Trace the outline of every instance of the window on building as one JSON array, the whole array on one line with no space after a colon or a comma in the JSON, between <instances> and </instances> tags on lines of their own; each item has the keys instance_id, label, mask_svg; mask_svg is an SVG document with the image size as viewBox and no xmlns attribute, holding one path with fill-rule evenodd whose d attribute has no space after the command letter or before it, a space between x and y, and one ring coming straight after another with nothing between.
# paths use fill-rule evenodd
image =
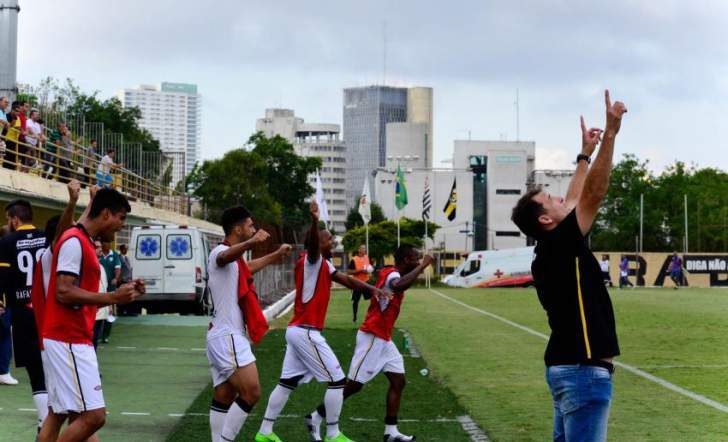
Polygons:
<instances>
[{"instance_id":1,"label":"window on building","mask_svg":"<svg viewBox=\"0 0 728 442\"><path fill-rule=\"evenodd\" d=\"M519 195L521 194L521 190L519 189L496 189L496 194L499 195Z\"/></svg>"},{"instance_id":2,"label":"window on building","mask_svg":"<svg viewBox=\"0 0 728 442\"><path fill-rule=\"evenodd\" d=\"M519 231L496 231L495 234L498 237L520 237L521 235Z\"/></svg>"}]
</instances>

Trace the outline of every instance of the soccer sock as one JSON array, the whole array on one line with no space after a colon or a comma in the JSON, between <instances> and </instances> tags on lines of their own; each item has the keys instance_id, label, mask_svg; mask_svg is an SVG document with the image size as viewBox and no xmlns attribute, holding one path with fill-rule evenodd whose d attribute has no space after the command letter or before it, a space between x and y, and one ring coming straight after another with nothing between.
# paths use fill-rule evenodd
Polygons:
<instances>
[{"instance_id":1,"label":"soccer sock","mask_svg":"<svg viewBox=\"0 0 728 442\"><path fill-rule=\"evenodd\" d=\"M231 406L226 416L222 432L220 436L220 441L234 441L240 430L247 418L252 408L252 407L239 396Z\"/></svg>"},{"instance_id":2,"label":"soccer sock","mask_svg":"<svg viewBox=\"0 0 728 442\"><path fill-rule=\"evenodd\" d=\"M333 438L337 436L339 432L339 418L343 403L343 385L338 385L336 386L329 386L324 397L324 403L326 411L327 438Z\"/></svg>"},{"instance_id":3,"label":"soccer sock","mask_svg":"<svg viewBox=\"0 0 728 442\"><path fill-rule=\"evenodd\" d=\"M217 401L213 399L211 403L209 421L210 419L211 438L212 442L218 442L219 439L222 432L226 417L230 406Z\"/></svg>"},{"instance_id":4,"label":"soccer sock","mask_svg":"<svg viewBox=\"0 0 728 442\"><path fill-rule=\"evenodd\" d=\"M260 433L266 435L272 433L273 429L273 424L283 409L293 389L278 384L271 393L260 429Z\"/></svg>"},{"instance_id":5,"label":"soccer sock","mask_svg":"<svg viewBox=\"0 0 728 442\"><path fill-rule=\"evenodd\" d=\"M48 394L44 391L33 393L33 400L36 407L38 419L38 429L42 426L43 422L47 416L48 412Z\"/></svg>"}]
</instances>

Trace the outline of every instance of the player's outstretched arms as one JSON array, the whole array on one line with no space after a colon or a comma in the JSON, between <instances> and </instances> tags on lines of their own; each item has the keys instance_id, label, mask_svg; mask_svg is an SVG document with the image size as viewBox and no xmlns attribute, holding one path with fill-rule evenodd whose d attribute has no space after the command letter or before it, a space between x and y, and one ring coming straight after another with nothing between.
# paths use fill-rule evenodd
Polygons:
<instances>
[{"instance_id":1,"label":"player's outstretched arms","mask_svg":"<svg viewBox=\"0 0 728 442\"><path fill-rule=\"evenodd\" d=\"M292 248L289 244L282 244L276 251L257 259L248 262L248 266L252 274L254 274L263 268L267 266L276 262L279 258L284 257L290 256Z\"/></svg>"},{"instance_id":2,"label":"player's outstretched arms","mask_svg":"<svg viewBox=\"0 0 728 442\"><path fill-rule=\"evenodd\" d=\"M391 298L391 294L387 294L383 291L367 283L337 271L332 277L334 281L350 289L369 293L373 297L378 300L382 297L387 297Z\"/></svg>"},{"instance_id":3,"label":"player's outstretched arms","mask_svg":"<svg viewBox=\"0 0 728 442\"><path fill-rule=\"evenodd\" d=\"M580 153L577 160L576 170L570 182L566 197L566 201L567 207L571 210L576 206L583 190L585 180L589 166L589 160L601 139L602 129L596 128L587 129L583 116L580 116L580 123L582 135L582 145Z\"/></svg>"},{"instance_id":4,"label":"player's outstretched arms","mask_svg":"<svg viewBox=\"0 0 728 442\"><path fill-rule=\"evenodd\" d=\"M224 266L239 259L246 251L251 249L255 245L266 241L270 236L265 230L259 229L249 240L236 244L230 247L217 255L216 262L218 266Z\"/></svg>"},{"instance_id":5,"label":"player's outstretched arms","mask_svg":"<svg viewBox=\"0 0 728 442\"><path fill-rule=\"evenodd\" d=\"M58 222L55 236L52 243L48 246L55 244L65 230L73 224L73 217L80 192L80 184L78 180L72 179L67 185L69 196L69 200Z\"/></svg>"},{"instance_id":6,"label":"player's outstretched arms","mask_svg":"<svg viewBox=\"0 0 728 442\"><path fill-rule=\"evenodd\" d=\"M427 266L431 265L434 261L434 257L430 254L426 254L423 258L419 265L414 269L410 272L403 276L391 282L390 287L396 292L402 292L406 290L412 286L417 279L420 274L425 270Z\"/></svg>"},{"instance_id":7,"label":"player's outstretched arms","mask_svg":"<svg viewBox=\"0 0 728 442\"><path fill-rule=\"evenodd\" d=\"M597 155L586 177L583 190L576 206L576 216L582 234L586 235L591 228L595 217L608 188L612 164L615 139L620 129L622 116L627 110L624 104L619 101L612 103L610 98L609 91L605 89L606 123L601 146Z\"/></svg>"}]
</instances>

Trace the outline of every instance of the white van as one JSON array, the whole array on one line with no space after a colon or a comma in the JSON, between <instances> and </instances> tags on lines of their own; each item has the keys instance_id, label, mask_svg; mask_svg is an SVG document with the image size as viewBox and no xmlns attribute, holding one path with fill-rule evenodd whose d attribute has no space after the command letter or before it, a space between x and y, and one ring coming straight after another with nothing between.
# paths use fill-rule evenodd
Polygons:
<instances>
[{"instance_id":1,"label":"white van","mask_svg":"<svg viewBox=\"0 0 728 442\"><path fill-rule=\"evenodd\" d=\"M132 268L133 278L143 279L146 283L146 294L139 298L137 308L145 307L149 313L179 312L184 313L204 314L206 309L205 295L207 276L206 262L209 252L208 235L194 227L170 225L158 226L150 226L134 227L129 242L129 255Z\"/></svg>"},{"instance_id":2,"label":"white van","mask_svg":"<svg viewBox=\"0 0 728 442\"><path fill-rule=\"evenodd\" d=\"M533 280L531 273L531 264L534 254L534 247L522 247L500 250L476 251L469 253L466 260L456 267L454 273L443 278L445 284L456 287L494 287L523 286L532 284Z\"/></svg>"}]
</instances>

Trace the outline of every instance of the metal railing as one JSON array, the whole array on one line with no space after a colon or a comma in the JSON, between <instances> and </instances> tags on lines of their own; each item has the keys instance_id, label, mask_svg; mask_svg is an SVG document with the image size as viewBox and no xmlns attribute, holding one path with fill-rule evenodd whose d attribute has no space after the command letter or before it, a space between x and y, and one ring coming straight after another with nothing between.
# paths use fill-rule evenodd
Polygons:
<instances>
[{"instance_id":1,"label":"metal railing","mask_svg":"<svg viewBox=\"0 0 728 442\"><path fill-rule=\"evenodd\" d=\"M18 141L16 135L11 133L0 136L4 146L0 145L0 164L4 168L32 174L43 178L64 182L76 179L85 185L103 184L115 188L126 195L130 200L144 202L154 207L188 215L188 197L154 180L142 176L124 167L112 167L110 171L111 181L107 181L106 171L99 167L100 156L89 151L87 147L71 142L65 146L48 141L44 135L39 136L36 144ZM156 176L161 176L163 172L161 163ZM10 127L9 131L18 131ZM102 172L100 177L98 170Z\"/></svg>"},{"instance_id":2,"label":"metal railing","mask_svg":"<svg viewBox=\"0 0 728 442\"><path fill-rule=\"evenodd\" d=\"M281 262L276 264L267 266L256 273L254 277L255 285L260 301L263 306L269 305L280 299L286 294L295 288L294 271L296 262L302 250L302 246L295 246L289 257L283 258Z\"/></svg>"}]
</instances>

